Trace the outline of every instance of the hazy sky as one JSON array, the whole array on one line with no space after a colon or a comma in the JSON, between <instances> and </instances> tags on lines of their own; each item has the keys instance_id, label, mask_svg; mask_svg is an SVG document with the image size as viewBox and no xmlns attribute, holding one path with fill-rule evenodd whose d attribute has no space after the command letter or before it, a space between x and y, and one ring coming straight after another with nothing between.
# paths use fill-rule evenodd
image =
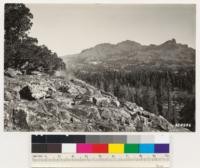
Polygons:
<instances>
[{"instance_id":1,"label":"hazy sky","mask_svg":"<svg viewBox=\"0 0 200 168\"><path fill-rule=\"evenodd\" d=\"M184 43L194 48L195 48L195 5L90 5L50 4L27 4L34 16L33 22L33 26L30 32L30 35L38 38L40 44L44 44L46 45L60 56L77 53L84 49L91 47L100 43L117 43L126 40L132 40L144 44L160 44L167 40L174 38L180 43Z\"/></svg>"}]
</instances>

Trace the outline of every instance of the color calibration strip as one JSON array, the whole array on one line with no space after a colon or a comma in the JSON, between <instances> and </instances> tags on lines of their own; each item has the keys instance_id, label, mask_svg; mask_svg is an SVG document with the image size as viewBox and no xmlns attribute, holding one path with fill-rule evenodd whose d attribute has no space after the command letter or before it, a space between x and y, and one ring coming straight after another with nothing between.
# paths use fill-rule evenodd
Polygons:
<instances>
[{"instance_id":1,"label":"color calibration strip","mask_svg":"<svg viewBox=\"0 0 200 168\"><path fill-rule=\"evenodd\" d=\"M34 168L160 168L170 168L170 155L169 136L159 136L143 135L145 136L137 135L132 136L112 135L71 135L67 136L63 135L46 135L40 136L32 135L32 155L31 153L32 160L31 167Z\"/></svg>"},{"instance_id":2,"label":"color calibration strip","mask_svg":"<svg viewBox=\"0 0 200 168\"><path fill-rule=\"evenodd\" d=\"M107 135L71 135L67 136L63 135L46 135L40 136L32 135L32 153L57 153L80 154L89 154L93 153L108 154L150 154L169 153L170 151L169 140L169 136L152 136L148 135L142 136L141 135L137 136Z\"/></svg>"}]
</instances>

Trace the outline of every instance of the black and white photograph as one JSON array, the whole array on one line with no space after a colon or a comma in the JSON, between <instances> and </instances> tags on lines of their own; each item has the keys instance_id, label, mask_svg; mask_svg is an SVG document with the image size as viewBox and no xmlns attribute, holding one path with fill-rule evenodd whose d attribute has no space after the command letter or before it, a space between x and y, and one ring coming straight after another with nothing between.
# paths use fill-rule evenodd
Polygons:
<instances>
[{"instance_id":1,"label":"black and white photograph","mask_svg":"<svg viewBox=\"0 0 200 168\"><path fill-rule=\"evenodd\" d=\"M6 3L4 6L4 131L17 132L41 131L46 132L104 132L195 132L195 86L196 38L196 4L66 4Z\"/></svg>"}]
</instances>

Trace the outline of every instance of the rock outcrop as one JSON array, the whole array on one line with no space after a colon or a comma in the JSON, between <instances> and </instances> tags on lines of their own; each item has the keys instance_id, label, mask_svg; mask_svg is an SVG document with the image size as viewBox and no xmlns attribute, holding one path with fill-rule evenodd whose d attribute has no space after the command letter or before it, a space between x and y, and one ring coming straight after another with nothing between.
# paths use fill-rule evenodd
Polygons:
<instances>
[{"instance_id":1,"label":"rock outcrop","mask_svg":"<svg viewBox=\"0 0 200 168\"><path fill-rule=\"evenodd\" d=\"M10 68L7 69L7 71L6 69L4 74L9 77L13 78L17 76L17 75L21 75L22 73L20 71Z\"/></svg>"},{"instance_id":2,"label":"rock outcrop","mask_svg":"<svg viewBox=\"0 0 200 168\"><path fill-rule=\"evenodd\" d=\"M23 99L32 100L36 100L44 98L51 98L53 94L53 92L57 91L53 88L54 87L49 86L44 83L38 82L40 83L31 83L25 86L19 91L20 95L21 98Z\"/></svg>"},{"instance_id":3,"label":"rock outcrop","mask_svg":"<svg viewBox=\"0 0 200 168\"><path fill-rule=\"evenodd\" d=\"M130 102L119 102L118 99L111 94L97 89L90 85L78 79L68 80L61 76L49 76L45 74L23 75L11 75L5 76L5 90L4 109L5 113L4 126L5 130L10 131L79 131L77 132L86 131L132 131L172 131L176 128L164 118L148 112L134 103Z\"/></svg>"}]
</instances>

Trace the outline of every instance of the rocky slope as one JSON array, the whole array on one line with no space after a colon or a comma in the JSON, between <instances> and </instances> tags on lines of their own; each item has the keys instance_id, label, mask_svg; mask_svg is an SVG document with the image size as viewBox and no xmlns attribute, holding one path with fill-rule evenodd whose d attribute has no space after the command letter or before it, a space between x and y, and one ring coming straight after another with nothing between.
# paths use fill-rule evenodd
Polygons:
<instances>
[{"instance_id":1,"label":"rocky slope","mask_svg":"<svg viewBox=\"0 0 200 168\"><path fill-rule=\"evenodd\" d=\"M78 132L87 131L134 131L182 131L177 129L164 118L161 116L157 116L144 110L135 104L130 102L119 102L118 99L111 94L97 89L90 85L78 79L66 79L65 77L57 75L51 76L37 72L33 72L32 75L22 75L11 70L10 72L5 74L4 87L5 85L4 100L4 127L6 131L80 131Z\"/></svg>"}]
</instances>

